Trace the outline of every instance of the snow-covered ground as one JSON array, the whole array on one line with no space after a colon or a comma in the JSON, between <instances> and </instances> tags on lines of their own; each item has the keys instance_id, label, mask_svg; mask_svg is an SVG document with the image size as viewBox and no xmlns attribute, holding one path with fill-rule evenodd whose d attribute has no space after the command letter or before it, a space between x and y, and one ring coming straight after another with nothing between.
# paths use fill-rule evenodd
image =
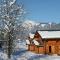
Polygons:
<instances>
[{"instance_id":1,"label":"snow-covered ground","mask_svg":"<svg viewBox=\"0 0 60 60\"><path fill-rule=\"evenodd\" d=\"M27 47L25 42L18 40L16 43L16 47L15 52L11 55L11 59L9 60L60 60L60 56L57 56L53 55L55 56L44 55L36 54L29 51L27 51ZM4 51L0 49L0 60L8 60L7 55L7 54L3 52Z\"/></svg>"}]
</instances>

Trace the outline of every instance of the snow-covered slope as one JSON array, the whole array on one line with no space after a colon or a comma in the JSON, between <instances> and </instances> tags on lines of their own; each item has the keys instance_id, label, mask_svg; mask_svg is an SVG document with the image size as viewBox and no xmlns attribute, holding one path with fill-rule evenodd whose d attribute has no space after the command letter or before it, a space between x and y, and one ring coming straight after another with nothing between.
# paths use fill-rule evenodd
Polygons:
<instances>
[{"instance_id":1,"label":"snow-covered slope","mask_svg":"<svg viewBox=\"0 0 60 60\"><path fill-rule=\"evenodd\" d=\"M16 51L11 55L11 59L9 59L7 58L7 54L2 51L0 51L0 60L60 60L60 56L53 55L53 56L46 55L38 54L28 51L27 52L26 46L27 48L26 43L25 41L22 41L18 39L16 42L17 47L15 48L18 48L14 50ZM18 47L19 45L19 49Z\"/></svg>"}]
</instances>

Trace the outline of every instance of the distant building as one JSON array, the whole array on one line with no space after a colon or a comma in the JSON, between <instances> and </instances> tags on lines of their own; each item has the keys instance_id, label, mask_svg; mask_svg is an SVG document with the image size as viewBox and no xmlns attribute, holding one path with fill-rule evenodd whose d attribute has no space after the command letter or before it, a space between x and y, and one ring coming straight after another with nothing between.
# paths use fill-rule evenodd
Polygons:
<instances>
[{"instance_id":1,"label":"distant building","mask_svg":"<svg viewBox=\"0 0 60 60\"><path fill-rule=\"evenodd\" d=\"M42 30L40 31L36 31L35 34L33 34L29 35L29 37L27 41L26 39L27 46L28 44L28 50L36 53L43 54L56 54L60 55L60 31L56 31L50 30L52 31L44 30L46 31ZM32 39L31 37L32 35Z\"/></svg>"}]
</instances>

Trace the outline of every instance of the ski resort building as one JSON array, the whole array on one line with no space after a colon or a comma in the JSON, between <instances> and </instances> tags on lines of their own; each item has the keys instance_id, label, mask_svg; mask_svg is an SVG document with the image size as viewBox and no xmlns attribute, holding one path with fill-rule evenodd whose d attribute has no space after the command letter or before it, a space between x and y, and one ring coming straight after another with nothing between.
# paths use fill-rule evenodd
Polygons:
<instances>
[{"instance_id":1,"label":"ski resort building","mask_svg":"<svg viewBox=\"0 0 60 60\"><path fill-rule=\"evenodd\" d=\"M36 53L43 54L56 54L60 55L60 31L52 31L54 30L48 31L49 30L45 31L47 30L43 30L39 31L36 31L35 34L30 34L28 40L26 40L26 42L28 46L28 50Z\"/></svg>"}]
</instances>

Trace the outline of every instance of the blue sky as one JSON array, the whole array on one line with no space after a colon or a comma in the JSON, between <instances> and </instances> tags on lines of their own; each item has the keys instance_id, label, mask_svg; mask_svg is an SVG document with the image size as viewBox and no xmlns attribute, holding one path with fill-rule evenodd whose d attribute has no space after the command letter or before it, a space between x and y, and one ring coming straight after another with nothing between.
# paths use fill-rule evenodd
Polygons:
<instances>
[{"instance_id":1,"label":"blue sky","mask_svg":"<svg viewBox=\"0 0 60 60\"><path fill-rule=\"evenodd\" d=\"M56 23L60 22L60 0L18 0L18 2L24 4L24 6L28 14L26 18L36 21L41 22L58 22Z\"/></svg>"}]
</instances>

